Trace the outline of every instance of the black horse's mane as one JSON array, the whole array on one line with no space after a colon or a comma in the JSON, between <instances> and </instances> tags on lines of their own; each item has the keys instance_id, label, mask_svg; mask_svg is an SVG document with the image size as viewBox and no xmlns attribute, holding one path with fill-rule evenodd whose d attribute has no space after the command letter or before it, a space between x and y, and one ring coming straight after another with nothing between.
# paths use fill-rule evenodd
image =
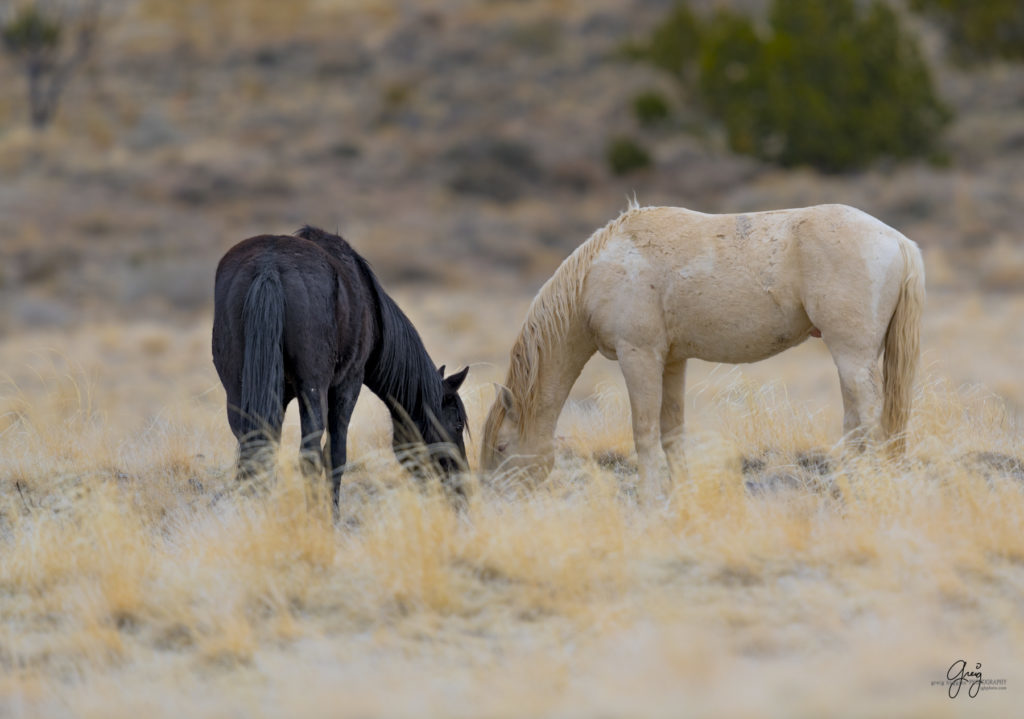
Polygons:
<instances>
[{"instance_id":1,"label":"black horse's mane","mask_svg":"<svg viewBox=\"0 0 1024 719\"><path fill-rule=\"evenodd\" d=\"M353 259L375 301L380 341L366 367L365 384L389 404L389 408L394 416L406 415L423 435L422 439L429 441L436 433L434 425L436 420L428 415L428 411L440 419L443 394L442 380L417 331L405 314L384 290L368 262L341 237L318 228L306 225L294 233L297 237L330 246Z\"/></svg>"}]
</instances>

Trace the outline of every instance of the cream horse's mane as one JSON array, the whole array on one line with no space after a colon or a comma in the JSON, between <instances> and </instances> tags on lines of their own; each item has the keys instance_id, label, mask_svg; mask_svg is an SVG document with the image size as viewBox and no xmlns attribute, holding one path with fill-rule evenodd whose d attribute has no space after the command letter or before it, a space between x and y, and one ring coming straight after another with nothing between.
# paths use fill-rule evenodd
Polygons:
<instances>
[{"instance_id":1,"label":"cream horse's mane","mask_svg":"<svg viewBox=\"0 0 1024 719\"><path fill-rule=\"evenodd\" d=\"M541 356L553 351L574 320L588 271L595 257L605 246L608 240L625 221L638 213L655 208L640 207L635 197L629 199L627 208L604 226L598 229L565 260L537 293L529 308L523 325L510 353L510 366L504 385L509 390L517 405L517 422L520 435L531 425L536 415L539 401L538 376ZM497 430L506 416L501 405L497 404L489 417L484 429L484 444L493 443Z\"/></svg>"}]
</instances>

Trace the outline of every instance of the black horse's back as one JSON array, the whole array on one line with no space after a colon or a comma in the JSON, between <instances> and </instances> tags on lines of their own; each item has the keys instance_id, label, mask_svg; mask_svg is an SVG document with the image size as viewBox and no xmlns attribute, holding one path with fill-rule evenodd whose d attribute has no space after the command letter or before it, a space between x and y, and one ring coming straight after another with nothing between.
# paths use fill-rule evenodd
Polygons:
<instances>
[{"instance_id":1,"label":"black horse's back","mask_svg":"<svg viewBox=\"0 0 1024 719\"><path fill-rule=\"evenodd\" d=\"M345 446L349 418L363 382L387 403L394 421L396 447L415 439L434 445L447 442L455 451L454 460L439 451L436 462L446 474L466 463L462 434L466 414L457 393L466 371L445 379L438 374L414 327L382 287L366 261L340 237L306 225L293 236L257 236L241 242L228 251L217 266L213 336L213 360L227 395L229 424L239 443L239 474L265 468L259 452L268 442L278 442L285 409L292 399L299 398L304 466L315 473L326 463L320 443L325 428L329 435L330 462L335 496L347 456Z\"/></svg>"}]
</instances>

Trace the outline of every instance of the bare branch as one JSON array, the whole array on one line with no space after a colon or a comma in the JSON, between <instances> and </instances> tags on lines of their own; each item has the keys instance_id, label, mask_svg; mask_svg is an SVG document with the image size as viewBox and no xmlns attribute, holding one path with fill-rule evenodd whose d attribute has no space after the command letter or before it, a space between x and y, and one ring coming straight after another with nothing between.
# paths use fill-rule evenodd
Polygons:
<instances>
[{"instance_id":1,"label":"bare branch","mask_svg":"<svg viewBox=\"0 0 1024 719\"><path fill-rule=\"evenodd\" d=\"M27 2L5 4L0 10L0 35L4 51L22 68L27 82L30 122L35 129L42 129L52 121L62 94L74 73L88 61L95 48L101 27L103 0L32 0Z\"/></svg>"}]
</instances>

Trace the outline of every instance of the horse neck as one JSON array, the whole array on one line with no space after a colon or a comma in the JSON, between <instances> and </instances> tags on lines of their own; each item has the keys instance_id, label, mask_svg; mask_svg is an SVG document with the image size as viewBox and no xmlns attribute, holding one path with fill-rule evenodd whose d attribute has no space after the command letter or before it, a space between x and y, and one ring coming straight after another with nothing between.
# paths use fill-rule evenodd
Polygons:
<instances>
[{"instance_id":1,"label":"horse neck","mask_svg":"<svg viewBox=\"0 0 1024 719\"><path fill-rule=\"evenodd\" d=\"M430 439L433 415L439 414L443 389L442 382L416 330L390 297L380 291L378 295L379 302L378 323L375 346L368 361L364 384L388 406L397 438L405 435L411 423L420 435L419 439Z\"/></svg>"},{"instance_id":2,"label":"horse neck","mask_svg":"<svg viewBox=\"0 0 1024 719\"><path fill-rule=\"evenodd\" d=\"M532 421L526 421L523 428L524 445L535 447L541 454L551 452L557 421L571 389L586 363L596 350L596 345L591 335L579 318L574 318L566 325L564 333L559 336L557 345L542 350L539 355L534 411Z\"/></svg>"}]
</instances>

